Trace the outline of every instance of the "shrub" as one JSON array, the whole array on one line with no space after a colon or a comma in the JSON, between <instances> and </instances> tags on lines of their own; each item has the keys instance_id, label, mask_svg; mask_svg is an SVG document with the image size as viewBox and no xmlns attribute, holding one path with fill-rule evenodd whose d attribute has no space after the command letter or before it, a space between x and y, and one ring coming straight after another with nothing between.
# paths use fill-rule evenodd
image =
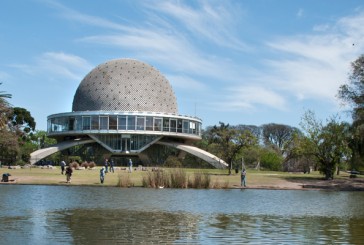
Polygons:
<instances>
[{"instance_id":1,"label":"shrub","mask_svg":"<svg viewBox=\"0 0 364 245\"><path fill-rule=\"evenodd\" d=\"M181 161L178 157L174 156L169 156L166 160L164 164L164 166L174 168L178 168L182 166L182 162Z\"/></svg>"},{"instance_id":2,"label":"shrub","mask_svg":"<svg viewBox=\"0 0 364 245\"><path fill-rule=\"evenodd\" d=\"M89 166L89 163L85 161L85 163L84 161L81 165L82 168L83 166L86 170Z\"/></svg>"},{"instance_id":3,"label":"shrub","mask_svg":"<svg viewBox=\"0 0 364 245\"><path fill-rule=\"evenodd\" d=\"M89 166L90 169L95 167L96 166L95 162L91 161L93 162L90 162L88 166Z\"/></svg>"},{"instance_id":4,"label":"shrub","mask_svg":"<svg viewBox=\"0 0 364 245\"><path fill-rule=\"evenodd\" d=\"M261 157L261 167L265 169L274 171L278 171L282 170L282 165L283 159L280 155L273 151L267 151L263 153Z\"/></svg>"},{"instance_id":5,"label":"shrub","mask_svg":"<svg viewBox=\"0 0 364 245\"><path fill-rule=\"evenodd\" d=\"M78 169L79 167L79 163L74 161L75 162L71 162L70 165L70 167L74 169Z\"/></svg>"},{"instance_id":6,"label":"shrub","mask_svg":"<svg viewBox=\"0 0 364 245\"><path fill-rule=\"evenodd\" d=\"M23 166L27 163L21 159L18 159L15 164L16 165Z\"/></svg>"}]
</instances>

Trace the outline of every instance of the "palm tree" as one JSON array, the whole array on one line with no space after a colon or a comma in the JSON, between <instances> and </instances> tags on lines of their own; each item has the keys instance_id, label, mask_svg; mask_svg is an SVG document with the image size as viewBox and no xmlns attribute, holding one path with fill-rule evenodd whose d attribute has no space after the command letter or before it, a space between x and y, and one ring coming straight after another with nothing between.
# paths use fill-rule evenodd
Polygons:
<instances>
[{"instance_id":1,"label":"palm tree","mask_svg":"<svg viewBox=\"0 0 364 245\"><path fill-rule=\"evenodd\" d=\"M10 94L5 94L5 91L0 91L0 98L2 99L6 98L10 98L13 96ZM3 84L1 83L0 83L1 86Z\"/></svg>"},{"instance_id":2,"label":"palm tree","mask_svg":"<svg viewBox=\"0 0 364 245\"><path fill-rule=\"evenodd\" d=\"M8 94L3 91L0 91L0 129L1 129L6 125L7 121L7 115L10 109L9 103L8 103L6 99L10 98L13 96L10 94ZM2 84L1 82L0 85Z\"/></svg>"}]
</instances>

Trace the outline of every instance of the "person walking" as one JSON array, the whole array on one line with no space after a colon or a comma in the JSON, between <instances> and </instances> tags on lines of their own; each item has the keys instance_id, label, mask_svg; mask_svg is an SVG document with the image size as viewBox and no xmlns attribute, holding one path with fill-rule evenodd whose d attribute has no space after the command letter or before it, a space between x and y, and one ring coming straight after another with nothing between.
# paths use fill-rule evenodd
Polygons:
<instances>
[{"instance_id":1,"label":"person walking","mask_svg":"<svg viewBox=\"0 0 364 245\"><path fill-rule=\"evenodd\" d=\"M106 174L105 171L105 167L102 167L100 170L100 181L102 185L104 183L105 175Z\"/></svg>"},{"instance_id":2,"label":"person walking","mask_svg":"<svg viewBox=\"0 0 364 245\"><path fill-rule=\"evenodd\" d=\"M129 168L129 173L133 172L132 171L133 164L131 159L129 159L129 164L128 162Z\"/></svg>"},{"instance_id":3,"label":"person walking","mask_svg":"<svg viewBox=\"0 0 364 245\"><path fill-rule=\"evenodd\" d=\"M65 171L67 183L71 183L71 178L73 171L70 165L66 168L66 171Z\"/></svg>"},{"instance_id":4,"label":"person walking","mask_svg":"<svg viewBox=\"0 0 364 245\"><path fill-rule=\"evenodd\" d=\"M108 159L105 159L104 165L105 169L105 173L108 173L108 166L109 162L108 164Z\"/></svg>"},{"instance_id":5,"label":"person walking","mask_svg":"<svg viewBox=\"0 0 364 245\"><path fill-rule=\"evenodd\" d=\"M113 172L114 174L114 161L115 160L111 159L109 168L110 172Z\"/></svg>"},{"instance_id":6,"label":"person walking","mask_svg":"<svg viewBox=\"0 0 364 245\"><path fill-rule=\"evenodd\" d=\"M66 165L65 161L62 160L60 164L61 168L61 174L63 175L65 171L65 167Z\"/></svg>"},{"instance_id":7,"label":"person walking","mask_svg":"<svg viewBox=\"0 0 364 245\"><path fill-rule=\"evenodd\" d=\"M241 185L242 187L246 187L246 172L245 168L244 168L241 173Z\"/></svg>"}]
</instances>

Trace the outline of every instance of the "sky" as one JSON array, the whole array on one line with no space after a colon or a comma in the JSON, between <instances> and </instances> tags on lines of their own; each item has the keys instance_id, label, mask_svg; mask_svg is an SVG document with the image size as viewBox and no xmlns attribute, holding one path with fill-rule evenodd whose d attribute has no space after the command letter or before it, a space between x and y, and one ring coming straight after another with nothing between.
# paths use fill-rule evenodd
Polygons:
<instances>
[{"instance_id":1,"label":"sky","mask_svg":"<svg viewBox=\"0 0 364 245\"><path fill-rule=\"evenodd\" d=\"M323 121L338 114L341 120L350 121L349 109L337 97L339 86L348 82L352 62L364 53L364 2L360 0L242 0L169 1L127 0L90 1L72 0L55 1L51 0L3 0L0 9L0 84L0 90L13 95L8 101L14 106L26 108L36 120L37 130L47 130L47 115L71 111L74 94L82 79L96 66L112 59L125 58L136 59L151 65L165 75L171 84L177 98L179 114L200 117L203 122L203 128L224 122L233 125L241 124L258 126L269 123L283 124L299 128L302 117L307 110L313 111L318 119Z\"/></svg>"}]
</instances>

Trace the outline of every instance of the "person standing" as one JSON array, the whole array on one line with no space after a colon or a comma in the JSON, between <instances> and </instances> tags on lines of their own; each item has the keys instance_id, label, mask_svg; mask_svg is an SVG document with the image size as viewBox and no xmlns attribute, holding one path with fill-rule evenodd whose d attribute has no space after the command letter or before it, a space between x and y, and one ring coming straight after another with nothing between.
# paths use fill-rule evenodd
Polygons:
<instances>
[{"instance_id":1,"label":"person standing","mask_svg":"<svg viewBox=\"0 0 364 245\"><path fill-rule=\"evenodd\" d=\"M62 160L60 164L61 168L61 173L63 176L64 173L66 164L65 161Z\"/></svg>"},{"instance_id":2,"label":"person standing","mask_svg":"<svg viewBox=\"0 0 364 245\"><path fill-rule=\"evenodd\" d=\"M114 161L112 158L110 162L110 167L109 168L110 172L113 172L114 174Z\"/></svg>"},{"instance_id":3,"label":"person standing","mask_svg":"<svg viewBox=\"0 0 364 245\"><path fill-rule=\"evenodd\" d=\"M73 171L70 165L66 168L66 171L65 171L67 183L71 183L71 178Z\"/></svg>"},{"instance_id":4,"label":"person standing","mask_svg":"<svg viewBox=\"0 0 364 245\"><path fill-rule=\"evenodd\" d=\"M245 168L244 168L241 173L241 186L244 187L242 186L246 187L246 172Z\"/></svg>"},{"instance_id":5,"label":"person standing","mask_svg":"<svg viewBox=\"0 0 364 245\"><path fill-rule=\"evenodd\" d=\"M105 173L108 173L108 160L106 157L104 164L105 169Z\"/></svg>"},{"instance_id":6,"label":"person standing","mask_svg":"<svg viewBox=\"0 0 364 245\"><path fill-rule=\"evenodd\" d=\"M131 159L129 159L129 164L128 162L129 168L129 173L133 172L132 171L133 164Z\"/></svg>"},{"instance_id":7,"label":"person standing","mask_svg":"<svg viewBox=\"0 0 364 245\"><path fill-rule=\"evenodd\" d=\"M105 167L102 167L100 170L100 181L102 185L104 183L105 175Z\"/></svg>"}]
</instances>

